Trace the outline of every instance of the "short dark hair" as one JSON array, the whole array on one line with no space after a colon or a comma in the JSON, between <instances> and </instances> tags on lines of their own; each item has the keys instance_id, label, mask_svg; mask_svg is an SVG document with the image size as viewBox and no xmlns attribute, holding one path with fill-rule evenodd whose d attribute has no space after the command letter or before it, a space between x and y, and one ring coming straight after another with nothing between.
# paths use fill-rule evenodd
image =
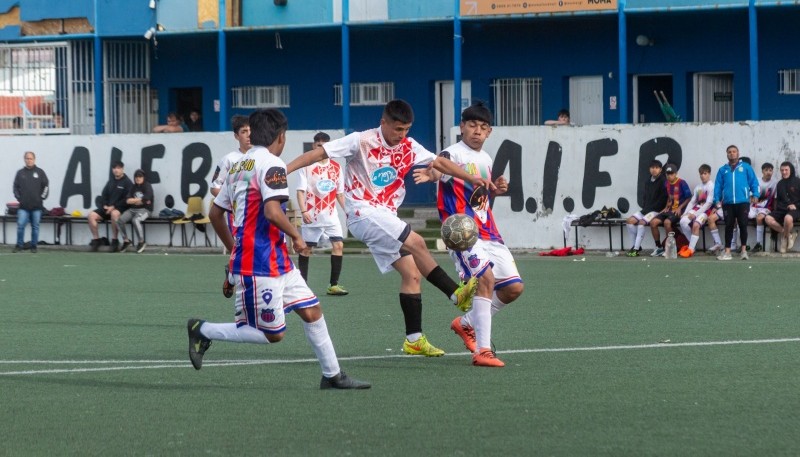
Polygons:
<instances>
[{"instance_id":1,"label":"short dark hair","mask_svg":"<svg viewBox=\"0 0 800 457\"><path fill-rule=\"evenodd\" d=\"M774 170L774 165L768 162L766 162L761 166L761 170L772 169Z\"/></svg>"},{"instance_id":2,"label":"short dark hair","mask_svg":"<svg viewBox=\"0 0 800 457\"><path fill-rule=\"evenodd\" d=\"M414 114L413 109L409 103L400 99L395 99L386 104L383 111L383 117L388 120L400 122L406 124L414 123Z\"/></svg>"},{"instance_id":3,"label":"short dark hair","mask_svg":"<svg viewBox=\"0 0 800 457\"><path fill-rule=\"evenodd\" d=\"M137 169L134 173L134 177L140 177L145 178L146 176L145 172L141 169Z\"/></svg>"},{"instance_id":4,"label":"short dark hair","mask_svg":"<svg viewBox=\"0 0 800 457\"><path fill-rule=\"evenodd\" d=\"M318 132L313 138L313 142L326 142L330 141L330 137L327 133L323 132Z\"/></svg>"},{"instance_id":5,"label":"short dark hair","mask_svg":"<svg viewBox=\"0 0 800 457\"><path fill-rule=\"evenodd\" d=\"M240 129L244 127L249 126L249 117L242 115L234 115L231 119L231 124L233 133L238 134Z\"/></svg>"},{"instance_id":6,"label":"short dark hair","mask_svg":"<svg viewBox=\"0 0 800 457\"><path fill-rule=\"evenodd\" d=\"M699 173L701 173L702 174L704 172L711 173L711 167L707 164L702 164L699 168Z\"/></svg>"},{"instance_id":7,"label":"short dark hair","mask_svg":"<svg viewBox=\"0 0 800 457\"><path fill-rule=\"evenodd\" d=\"M475 121L484 122L492 126L493 118L491 111L482 101L477 101L462 112L461 117L461 122Z\"/></svg>"},{"instance_id":8,"label":"short dark hair","mask_svg":"<svg viewBox=\"0 0 800 457\"><path fill-rule=\"evenodd\" d=\"M570 117L570 113L568 109L564 108L562 108L562 109L558 111L557 116L566 115L564 116Z\"/></svg>"},{"instance_id":9,"label":"short dark hair","mask_svg":"<svg viewBox=\"0 0 800 457\"><path fill-rule=\"evenodd\" d=\"M273 144L277 140L281 133L284 133L288 128L288 121L286 117L280 110L271 108L259 109L250 114L249 119L249 125L251 129L250 140L252 145L267 147Z\"/></svg>"},{"instance_id":10,"label":"short dark hair","mask_svg":"<svg viewBox=\"0 0 800 457\"><path fill-rule=\"evenodd\" d=\"M112 164L111 168L124 168L124 164L122 161L116 160L118 161L113 161Z\"/></svg>"},{"instance_id":11,"label":"short dark hair","mask_svg":"<svg viewBox=\"0 0 800 457\"><path fill-rule=\"evenodd\" d=\"M655 159L650 162L649 167L654 167L663 168L663 166L662 162L656 159Z\"/></svg>"},{"instance_id":12,"label":"short dark hair","mask_svg":"<svg viewBox=\"0 0 800 457\"><path fill-rule=\"evenodd\" d=\"M793 169L793 167L792 163L788 161L783 161L780 166L781 168L785 166L790 167L788 168Z\"/></svg>"}]
</instances>

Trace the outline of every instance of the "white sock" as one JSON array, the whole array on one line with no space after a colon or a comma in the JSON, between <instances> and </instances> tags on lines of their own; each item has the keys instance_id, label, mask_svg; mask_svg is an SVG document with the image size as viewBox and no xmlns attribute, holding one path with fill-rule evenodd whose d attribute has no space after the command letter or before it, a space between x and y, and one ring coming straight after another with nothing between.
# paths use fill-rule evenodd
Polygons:
<instances>
[{"instance_id":1,"label":"white sock","mask_svg":"<svg viewBox=\"0 0 800 457\"><path fill-rule=\"evenodd\" d=\"M632 246L635 242L637 231L637 225L635 224L631 224L627 223L626 226L628 232L630 237L631 242Z\"/></svg>"},{"instance_id":2,"label":"white sock","mask_svg":"<svg viewBox=\"0 0 800 457\"><path fill-rule=\"evenodd\" d=\"M644 237L645 233L645 226L641 224L637 226L637 233L633 248L637 250L641 248L641 243Z\"/></svg>"},{"instance_id":3,"label":"white sock","mask_svg":"<svg viewBox=\"0 0 800 457\"><path fill-rule=\"evenodd\" d=\"M240 343L268 344L269 342L263 332L247 325L238 328L236 323L212 323L206 322L200 328L200 333L212 340L224 341Z\"/></svg>"},{"instance_id":4,"label":"white sock","mask_svg":"<svg viewBox=\"0 0 800 457\"><path fill-rule=\"evenodd\" d=\"M312 323L303 322L304 331L306 336L314 351L321 366L323 376L328 377L332 377L336 375L340 372L340 368L332 342L329 335L324 316Z\"/></svg>"},{"instance_id":5,"label":"white sock","mask_svg":"<svg viewBox=\"0 0 800 457\"><path fill-rule=\"evenodd\" d=\"M496 292L493 292L491 305L491 315L493 316L495 315L507 306L508 304L501 301L498 297Z\"/></svg>"},{"instance_id":6,"label":"white sock","mask_svg":"<svg viewBox=\"0 0 800 457\"><path fill-rule=\"evenodd\" d=\"M491 348L491 330L492 316L491 312L492 304L491 300L483 297L475 296L473 299L473 306L470 311L473 327L475 331L477 348Z\"/></svg>"},{"instance_id":7,"label":"white sock","mask_svg":"<svg viewBox=\"0 0 800 457\"><path fill-rule=\"evenodd\" d=\"M406 339L410 342L416 342L422 335L423 334L419 332L415 332L417 333L414 333L406 335Z\"/></svg>"},{"instance_id":8,"label":"white sock","mask_svg":"<svg viewBox=\"0 0 800 457\"><path fill-rule=\"evenodd\" d=\"M687 218L681 218L680 223L680 227L682 232L686 238L690 238L692 236L691 231L691 227L692 221L691 221Z\"/></svg>"},{"instance_id":9,"label":"white sock","mask_svg":"<svg viewBox=\"0 0 800 457\"><path fill-rule=\"evenodd\" d=\"M696 245L699 240L699 235L696 235L692 234L690 240L689 247L694 253Z\"/></svg>"},{"instance_id":10,"label":"white sock","mask_svg":"<svg viewBox=\"0 0 800 457\"><path fill-rule=\"evenodd\" d=\"M765 230L764 225L757 225L756 230L756 242L759 243L764 244L764 234Z\"/></svg>"},{"instance_id":11,"label":"white sock","mask_svg":"<svg viewBox=\"0 0 800 457\"><path fill-rule=\"evenodd\" d=\"M721 241L719 231L718 229L713 229L715 230L711 230L711 234L715 244L720 245L721 245Z\"/></svg>"}]
</instances>

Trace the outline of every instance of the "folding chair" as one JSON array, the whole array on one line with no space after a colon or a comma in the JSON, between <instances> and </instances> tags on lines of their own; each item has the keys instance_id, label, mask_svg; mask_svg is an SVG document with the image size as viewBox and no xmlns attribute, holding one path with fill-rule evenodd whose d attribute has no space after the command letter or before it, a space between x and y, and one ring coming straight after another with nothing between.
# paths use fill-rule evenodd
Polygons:
<instances>
[{"instance_id":1,"label":"folding chair","mask_svg":"<svg viewBox=\"0 0 800 457\"><path fill-rule=\"evenodd\" d=\"M204 233L206 247L212 246L208 236L207 229L211 221L204 212L202 197L196 196L188 198L187 205L187 209L184 217L173 221L173 224L181 225L183 246L189 246L193 243L196 243L196 231L199 230ZM186 224L192 224L192 236L187 240Z\"/></svg>"}]
</instances>

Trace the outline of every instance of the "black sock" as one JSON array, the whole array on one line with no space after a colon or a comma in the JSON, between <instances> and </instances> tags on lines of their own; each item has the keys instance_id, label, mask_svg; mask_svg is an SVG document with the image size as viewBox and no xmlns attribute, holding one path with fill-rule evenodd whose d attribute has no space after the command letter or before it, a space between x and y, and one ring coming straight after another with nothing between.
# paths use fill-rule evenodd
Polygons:
<instances>
[{"instance_id":1,"label":"black sock","mask_svg":"<svg viewBox=\"0 0 800 457\"><path fill-rule=\"evenodd\" d=\"M399 295L401 308L404 316L406 331L406 335L422 332L421 319L422 321L422 305L421 294L408 294L400 293Z\"/></svg>"},{"instance_id":2,"label":"black sock","mask_svg":"<svg viewBox=\"0 0 800 457\"><path fill-rule=\"evenodd\" d=\"M300 271L302 277L307 283L307 279L309 264L309 256L298 255L298 267Z\"/></svg>"},{"instance_id":3,"label":"black sock","mask_svg":"<svg viewBox=\"0 0 800 457\"><path fill-rule=\"evenodd\" d=\"M339 255L340 256L331 255L330 260L331 264L330 281L331 286L338 284L338 280L341 272L342 266L343 256Z\"/></svg>"},{"instance_id":4,"label":"black sock","mask_svg":"<svg viewBox=\"0 0 800 457\"><path fill-rule=\"evenodd\" d=\"M438 265L427 275L426 280L438 288L449 298L451 297L458 287L458 284L452 280L452 278Z\"/></svg>"}]
</instances>

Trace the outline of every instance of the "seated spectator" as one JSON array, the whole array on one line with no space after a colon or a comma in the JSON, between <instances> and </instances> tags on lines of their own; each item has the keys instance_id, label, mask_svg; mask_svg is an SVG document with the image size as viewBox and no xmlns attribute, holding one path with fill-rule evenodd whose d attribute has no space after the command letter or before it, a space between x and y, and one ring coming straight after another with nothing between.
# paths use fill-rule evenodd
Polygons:
<instances>
[{"instance_id":1,"label":"seated spectator","mask_svg":"<svg viewBox=\"0 0 800 457\"><path fill-rule=\"evenodd\" d=\"M152 131L154 133L181 133L189 130L182 121L182 118L178 116L175 112L170 112L167 116L167 125L159 125L153 128Z\"/></svg>"},{"instance_id":2,"label":"seated spectator","mask_svg":"<svg viewBox=\"0 0 800 457\"><path fill-rule=\"evenodd\" d=\"M126 232L125 226L129 221L133 221L133 227L139 240L135 250L139 253L143 252L146 246L142 224L152 213L154 196L153 189L150 183L145 180L145 171L138 169L134 174L134 183L129 192L126 201L128 208L120 217L116 223L122 236L123 242L119 252L125 252L131 244Z\"/></svg>"},{"instance_id":3,"label":"seated spectator","mask_svg":"<svg viewBox=\"0 0 800 457\"><path fill-rule=\"evenodd\" d=\"M626 225L631 238L632 249L626 255L630 257L635 257L639 256L642 250L641 245L645 232L645 228L666 204L667 199L665 178L662 172L662 163L658 160L653 160L650 164L649 169L651 177L644 184L642 200L643 206L641 210L628 218ZM655 236L654 240L657 244L661 242Z\"/></svg>"},{"instance_id":4,"label":"seated spectator","mask_svg":"<svg viewBox=\"0 0 800 457\"><path fill-rule=\"evenodd\" d=\"M116 252L119 248L118 238L118 227L116 222L127 208L126 200L132 185L131 181L124 172L124 165L121 161L117 161L112 164L112 171L113 177L108 182L104 188L101 195L101 207L96 209L88 215L88 224L93 238L90 245L93 252L95 252L99 249L100 241L98 230L98 225L100 221L111 221L112 235L111 248L112 252Z\"/></svg>"},{"instance_id":5,"label":"seated spectator","mask_svg":"<svg viewBox=\"0 0 800 457\"><path fill-rule=\"evenodd\" d=\"M761 166L762 176L759 180L759 187L760 189L758 202L752 205L747 218L756 220L756 243L752 252L759 252L763 251L766 244L764 237L765 229L765 219L770 213L774 205L775 190L777 185L777 180L773 179L773 174L774 168L772 164L767 162Z\"/></svg>"},{"instance_id":6,"label":"seated spectator","mask_svg":"<svg viewBox=\"0 0 800 457\"><path fill-rule=\"evenodd\" d=\"M666 206L651 220L650 225L652 234L656 242L656 248L650 255L656 257L663 256L664 250L661 241L658 227L663 224L666 233L674 232L676 226L679 226L681 216L691 197L692 193L687 183L676 174L678 170L676 165L670 163L665 166L667 201Z\"/></svg>"},{"instance_id":7,"label":"seated spectator","mask_svg":"<svg viewBox=\"0 0 800 457\"><path fill-rule=\"evenodd\" d=\"M775 197L775 209L770 215L766 216L766 222L770 227L781 235L780 242L780 253L784 253L793 248L796 235L793 231L794 226L794 222L800 218L800 178L796 177L794 167L790 162L786 161L780 165L781 180L777 183Z\"/></svg>"},{"instance_id":8,"label":"seated spectator","mask_svg":"<svg viewBox=\"0 0 800 457\"><path fill-rule=\"evenodd\" d=\"M701 183L695 187L690 201L687 206L688 210L683 215L680 220L680 227L685 237L689 240L689 244L681 249L678 255L684 258L692 257L695 252L696 245L700 237L700 231L707 221L710 214L714 213L713 196L714 182L710 181L711 168L708 164L704 164L699 167L699 172Z\"/></svg>"},{"instance_id":9,"label":"seated spectator","mask_svg":"<svg viewBox=\"0 0 800 457\"><path fill-rule=\"evenodd\" d=\"M570 114L569 110L565 109L561 109L558 113L556 120L549 120L545 121L545 125L571 125Z\"/></svg>"},{"instance_id":10,"label":"seated spectator","mask_svg":"<svg viewBox=\"0 0 800 457\"><path fill-rule=\"evenodd\" d=\"M202 120L199 111L195 110L191 110L189 114L188 118L185 123L189 131L194 132L199 132L203 131Z\"/></svg>"}]
</instances>

